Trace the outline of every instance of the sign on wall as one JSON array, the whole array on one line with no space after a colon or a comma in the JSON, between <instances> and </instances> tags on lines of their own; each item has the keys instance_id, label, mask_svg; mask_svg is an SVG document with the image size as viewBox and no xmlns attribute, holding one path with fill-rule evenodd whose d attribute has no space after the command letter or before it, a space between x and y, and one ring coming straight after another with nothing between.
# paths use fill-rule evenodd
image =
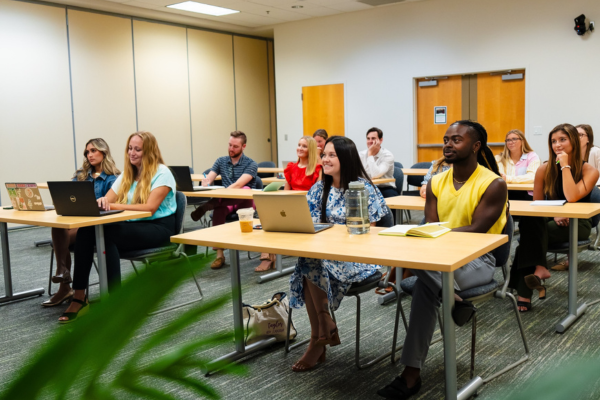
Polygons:
<instances>
[{"instance_id":1,"label":"sign on wall","mask_svg":"<svg viewBox=\"0 0 600 400\"><path fill-rule=\"evenodd\" d=\"M435 107L434 108L434 124L446 124L447 122L447 107L445 106L437 106Z\"/></svg>"}]
</instances>

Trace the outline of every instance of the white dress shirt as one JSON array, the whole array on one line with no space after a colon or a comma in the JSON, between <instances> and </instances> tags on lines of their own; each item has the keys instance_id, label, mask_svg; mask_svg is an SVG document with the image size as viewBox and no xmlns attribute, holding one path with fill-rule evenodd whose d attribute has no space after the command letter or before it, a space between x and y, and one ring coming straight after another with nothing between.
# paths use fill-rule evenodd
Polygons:
<instances>
[{"instance_id":1,"label":"white dress shirt","mask_svg":"<svg viewBox=\"0 0 600 400\"><path fill-rule=\"evenodd\" d=\"M390 151L382 147L376 156L368 156L368 149L359 152L360 159L367 173L371 179L383 178L384 179L389 178L394 179L394 156ZM390 186L396 188L395 182L391 182L378 185L379 186Z\"/></svg>"}]
</instances>

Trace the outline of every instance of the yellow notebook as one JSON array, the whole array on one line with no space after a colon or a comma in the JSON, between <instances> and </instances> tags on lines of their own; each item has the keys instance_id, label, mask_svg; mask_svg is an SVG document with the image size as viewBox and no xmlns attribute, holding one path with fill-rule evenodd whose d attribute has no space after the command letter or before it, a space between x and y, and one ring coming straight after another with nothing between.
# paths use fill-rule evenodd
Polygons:
<instances>
[{"instance_id":1,"label":"yellow notebook","mask_svg":"<svg viewBox=\"0 0 600 400\"><path fill-rule=\"evenodd\" d=\"M442 223L434 223L436 224L414 225L396 225L392 227L379 232L379 235L396 236L410 236L430 238L435 238L440 236L452 230L451 229L441 226Z\"/></svg>"}]
</instances>

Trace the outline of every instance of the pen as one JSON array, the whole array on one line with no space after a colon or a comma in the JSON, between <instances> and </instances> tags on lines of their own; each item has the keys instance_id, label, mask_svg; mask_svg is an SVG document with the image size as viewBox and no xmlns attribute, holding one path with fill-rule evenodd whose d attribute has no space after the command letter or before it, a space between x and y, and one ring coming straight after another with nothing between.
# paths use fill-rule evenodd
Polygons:
<instances>
[{"instance_id":1,"label":"pen","mask_svg":"<svg viewBox=\"0 0 600 400\"><path fill-rule=\"evenodd\" d=\"M204 178L206 178L207 177L205 173L203 173Z\"/></svg>"},{"instance_id":2,"label":"pen","mask_svg":"<svg viewBox=\"0 0 600 400\"><path fill-rule=\"evenodd\" d=\"M560 162L558 159L556 162L557 166Z\"/></svg>"}]
</instances>

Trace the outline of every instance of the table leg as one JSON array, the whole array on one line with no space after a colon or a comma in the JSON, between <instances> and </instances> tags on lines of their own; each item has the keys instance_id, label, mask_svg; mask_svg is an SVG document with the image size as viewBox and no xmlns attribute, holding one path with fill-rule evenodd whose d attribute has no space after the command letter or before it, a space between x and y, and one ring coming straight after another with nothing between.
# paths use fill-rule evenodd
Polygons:
<instances>
[{"instance_id":1,"label":"table leg","mask_svg":"<svg viewBox=\"0 0 600 400\"><path fill-rule=\"evenodd\" d=\"M45 293L45 289L40 288L18 293L13 293L9 247L7 223L3 222L0 225L0 231L2 254L4 278L5 293L4 296L0 297L0 303L3 303L29 297L34 296L40 296Z\"/></svg>"},{"instance_id":2,"label":"table leg","mask_svg":"<svg viewBox=\"0 0 600 400\"><path fill-rule=\"evenodd\" d=\"M457 380L456 357L455 325L452 316L452 310L454 307L454 272L442 272L442 306L443 328L444 356L445 382L445 400L453 400L457 399Z\"/></svg>"},{"instance_id":3,"label":"table leg","mask_svg":"<svg viewBox=\"0 0 600 400\"><path fill-rule=\"evenodd\" d=\"M96 245L98 264L99 280L100 292L102 296L108 293L108 282L106 265L106 261L105 246L103 225L96 225L95 227Z\"/></svg>"},{"instance_id":4,"label":"table leg","mask_svg":"<svg viewBox=\"0 0 600 400\"><path fill-rule=\"evenodd\" d=\"M396 220L396 224L403 224L403 210L401 209L397 209L395 210Z\"/></svg>"},{"instance_id":5,"label":"table leg","mask_svg":"<svg viewBox=\"0 0 600 400\"><path fill-rule=\"evenodd\" d=\"M278 254L275 261L276 271L274 272L262 275L257 278L257 283L262 283L267 282L280 277L291 274L294 271L295 267L289 267L283 270L282 261L282 256Z\"/></svg>"},{"instance_id":6,"label":"table leg","mask_svg":"<svg viewBox=\"0 0 600 400\"><path fill-rule=\"evenodd\" d=\"M274 337L256 342L251 345L245 346L244 341L243 311L242 306L241 278L239 264L239 252L236 250L229 250L230 254L231 278L234 327L235 351L212 361L208 364L203 372L207 375L221 368L226 365L235 361L263 348L270 346L277 341Z\"/></svg>"},{"instance_id":7,"label":"table leg","mask_svg":"<svg viewBox=\"0 0 600 400\"><path fill-rule=\"evenodd\" d=\"M574 323L579 317L585 313L587 306L586 302L579 306L578 307L577 294L578 257L577 249L578 241L578 218L570 218L569 225L569 263L568 300L568 316L558 323L555 328L558 333L564 333L568 327Z\"/></svg>"}]
</instances>

